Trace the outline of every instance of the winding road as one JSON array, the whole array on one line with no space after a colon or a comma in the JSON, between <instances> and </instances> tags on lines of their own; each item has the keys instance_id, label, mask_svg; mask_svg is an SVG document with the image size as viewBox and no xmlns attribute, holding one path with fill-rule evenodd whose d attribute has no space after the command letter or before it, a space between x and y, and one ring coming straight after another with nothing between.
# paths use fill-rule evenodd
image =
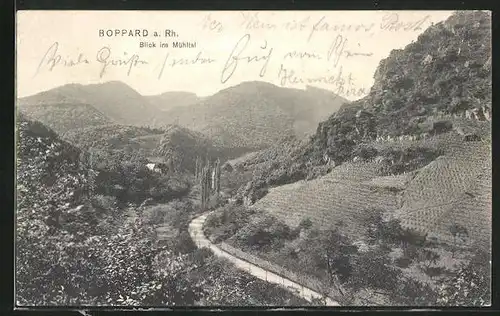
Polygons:
<instances>
[{"instance_id":1,"label":"winding road","mask_svg":"<svg viewBox=\"0 0 500 316\"><path fill-rule=\"evenodd\" d=\"M203 233L203 225L207 217L212 212L208 212L194 218L189 225L188 230L191 237L194 242L199 248L206 247L212 251L216 256L225 258L234 264L239 269L245 271L258 278L264 281L277 284L310 302L311 302L313 298L319 299L323 299L323 295L307 287L269 271L261 268L247 261L240 259L221 249L216 245L210 242ZM326 298L326 305L331 306L339 306L339 304L329 298Z\"/></svg>"}]
</instances>

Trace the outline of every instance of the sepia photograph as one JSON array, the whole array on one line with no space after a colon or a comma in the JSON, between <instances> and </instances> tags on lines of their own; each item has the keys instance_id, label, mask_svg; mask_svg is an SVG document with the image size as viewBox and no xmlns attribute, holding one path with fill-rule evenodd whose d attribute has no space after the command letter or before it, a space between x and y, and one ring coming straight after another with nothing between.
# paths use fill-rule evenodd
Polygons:
<instances>
[{"instance_id":1,"label":"sepia photograph","mask_svg":"<svg viewBox=\"0 0 500 316\"><path fill-rule=\"evenodd\" d=\"M15 134L16 139L15 280L15 307L28 307L302 307L325 306L336 308L360 306L465 307L491 306L492 175L491 123L492 103L492 29L489 11L96 11L21 10L16 13Z\"/></svg>"}]
</instances>

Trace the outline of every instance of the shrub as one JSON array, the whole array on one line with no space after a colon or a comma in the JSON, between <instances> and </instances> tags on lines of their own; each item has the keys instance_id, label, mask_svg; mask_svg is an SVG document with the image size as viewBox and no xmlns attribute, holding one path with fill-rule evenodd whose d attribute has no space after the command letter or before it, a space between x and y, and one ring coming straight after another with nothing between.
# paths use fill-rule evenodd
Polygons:
<instances>
[{"instance_id":1,"label":"shrub","mask_svg":"<svg viewBox=\"0 0 500 316\"><path fill-rule=\"evenodd\" d=\"M400 270L392 266L390 258L384 253L372 249L366 252L361 253L357 256L354 257L352 276L349 279L349 286L355 289L361 289L359 288L369 287L382 290L390 291L394 289L394 285L398 283L402 274Z\"/></svg>"},{"instance_id":2,"label":"shrub","mask_svg":"<svg viewBox=\"0 0 500 316\"><path fill-rule=\"evenodd\" d=\"M306 217L308 218L306 218L302 220L301 221L298 226L299 227L302 229L310 229L312 227L313 223L310 218Z\"/></svg>"},{"instance_id":3,"label":"shrub","mask_svg":"<svg viewBox=\"0 0 500 316\"><path fill-rule=\"evenodd\" d=\"M149 224L150 225L156 225L164 223L165 218L166 214L166 211L164 206L153 206L143 211L144 219L145 223Z\"/></svg>"},{"instance_id":4,"label":"shrub","mask_svg":"<svg viewBox=\"0 0 500 316\"><path fill-rule=\"evenodd\" d=\"M431 306L436 305L437 300L438 296L437 292L431 287L429 285L419 281L412 278L404 277L405 278L400 278L399 282L395 283L392 292L397 302L401 304L413 306Z\"/></svg>"},{"instance_id":5,"label":"shrub","mask_svg":"<svg viewBox=\"0 0 500 316\"><path fill-rule=\"evenodd\" d=\"M364 160L369 160L375 158L378 154L378 150L375 148L367 146L362 146L355 150L354 155L355 156L359 157Z\"/></svg>"},{"instance_id":6,"label":"shrub","mask_svg":"<svg viewBox=\"0 0 500 316\"><path fill-rule=\"evenodd\" d=\"M115 196L104 195L98 194L92 198L92 204L95 208L100 209L109 210L114 208L117 204L117 200Z\"/></svg>"},{"instance_id":7,"label":"shrub","mask_svg":"<svg viewBox=\"0 0 500 316\"><path fill-rule=\"evenodd\" d=\"M398 267L402 268L406 268L411 264L412 260L410 257L406 256L402 256L395 259L395 263Z\"/></svg>"},{"instance_id":8,"label":"shrub","mask_svg":"<svg viewBox=\"0 0 500 316\"><path fill-rule=\"evenodd\" d=\"M468 263L462 263L455 275L449 278L445 278L439 282L439 304L447 306L485 306L491 304L491 261L490 254L478 248L476 253Z\"/></svg>"},{"instance_id":9,"label":"shrub","mask_svg":"<svg viewBox=\"0 0 500 316\"><path fill-rule=\"evenodd\" d=\"M384 175L395 175L413 171L425 166L442 154L441 150L436 150L424 147L411 147L403 150L391 148L382 151L380 155L384 157L385 162L379 171Z\"/></svg>"}]
</instances>

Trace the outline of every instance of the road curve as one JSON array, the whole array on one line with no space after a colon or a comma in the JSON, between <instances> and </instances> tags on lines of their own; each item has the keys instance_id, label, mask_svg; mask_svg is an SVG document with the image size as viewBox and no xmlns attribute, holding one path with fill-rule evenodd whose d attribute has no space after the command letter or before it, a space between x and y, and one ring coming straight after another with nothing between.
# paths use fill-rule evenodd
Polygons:
<instances>
[{"instance_id":1,"label":"road curve","mask_svg":"<svg viewBox=\"0 0 500 316\"><path fill-rule=\"evenodd\" d=\"M189 224L188 230L191 237L194 242L199 248L206 247L210 249L216 256L225 258L234 264L239 269L245 271L258 278L265 281L277 284L310 302L312 301L312 298L322 299L323 295L315 291L293 281L261 268L244 260L240 259L221 249L207 239L203 232L203 225L207 217L211 212L200 215L193 219ZM331 306L339 306L339 304L329 298L326 298L326 305Z\"/></svg>"}]
</instances>

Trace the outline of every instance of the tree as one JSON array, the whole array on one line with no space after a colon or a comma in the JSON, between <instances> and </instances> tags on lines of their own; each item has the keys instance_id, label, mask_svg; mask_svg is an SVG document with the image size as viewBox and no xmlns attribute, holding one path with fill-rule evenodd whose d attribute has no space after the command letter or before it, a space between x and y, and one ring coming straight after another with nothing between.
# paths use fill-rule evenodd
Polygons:
<instances>
[{"instance_id":1,"label":"tree","mask_svg":"<svg viewBox=\"0 0 500 316\"><path fill-rule=\"evenodd\" d=\"M386 253L382 252L378 249L372 249L368 251L354 256L352 264L353 268L352 275L348 283L349 287L356 290L367 287L388 291L394 290L394 286L398 283L402 274L400 270L392 266L392 260Z\"/></svg>"},{"instance_id":2,"label":"tree","mask_svg":"<svg viewBox=\"0 0 500 316\"><path fill-rule=\"evenodd\" d=\"M351 258L358 252L357 246L352 245L351 241L336 228L319 231L314 231L310 233L308 243L311 247L309 251L311 251L315 257L316 265L320 268L326 269L329 280L329 283L333 283L337 277L342 282L346 282L349 278L353 269L351 262Z\"/></svg>"},{"instance_id":3,"label":"tree","mask_svg":"<svg viewBox=\"0 0 500 316\"><path fill-rule=\"evenodd\" d=\"M440 255L431 250L426 249L422 249L421 254L421 256L423 260L426 264L425 265L426 268L429 268L431 264L436 264L439 259L440 259Z\"/></svg>"},{"instance_id":4,"label":"tree","mask_svg":"<svg viewBox=\"0 0 500 316\"><path fill-rule=\"evenodd\" d=\"M436 305L438 295L436 291L431 287L427 284L409 277L404 277L399 279L399 282L396 283L392 291L397 302L401 304L413 306L432 306Z\"/></svg>"},{"instance_id":5,"label":"tree","mask_svg":"<svg viewBox=\"0 0 500 316\"><path fill-rule=\"evenodd\" d=\"M452 257L456 256L455 255L456 250L457 246L457 238L461 240L463 242L465 242L467 237L468 237L468 232L467 228L459 224L455 223L454 222L451 226L450 224L449 230L452 236L453 236L453 240Z\"/></svg>"},{"instance_id":6,"label":"tree","mask_svg":"<svg viewBox=\"0 0 500 316\"><path fill-rule=\"evenodd\" d=\"M485 306L491 304L491 259L490 254L482 250L478 249L470 261L466 263L461 264L457 272L453 277L444 279L439 282L439 296L438 303L447 306Z\"/></svg>"}]
</instances>

